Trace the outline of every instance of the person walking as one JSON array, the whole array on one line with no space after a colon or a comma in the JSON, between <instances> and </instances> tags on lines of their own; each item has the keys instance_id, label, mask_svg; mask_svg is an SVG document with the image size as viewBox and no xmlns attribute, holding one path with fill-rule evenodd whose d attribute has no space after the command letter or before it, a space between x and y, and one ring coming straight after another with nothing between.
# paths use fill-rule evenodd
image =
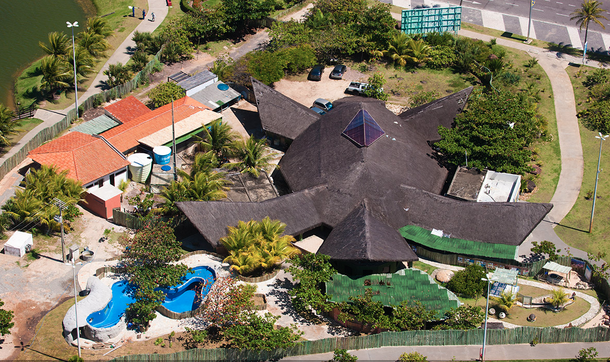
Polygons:
<instances>
[{"instance_id":1,"label":"person walking","mask_svg":"<svg viewBox=\"0 0 610 362\"><path fill-rule=\"evenodd\" d=\"M155 20L155 16L154 12L151 13L152 21L153 23Z\"/></svg>"},{"instance_id":2,"label":"person walking","mask_svg":"<svg viewBox=\"0 0 610 362\"><path fill-rule=\"evenodd\" d=\"M144 8L142 11L142 20L144 20L146 16L146 13Z\"/></svg>"}]
</instances>

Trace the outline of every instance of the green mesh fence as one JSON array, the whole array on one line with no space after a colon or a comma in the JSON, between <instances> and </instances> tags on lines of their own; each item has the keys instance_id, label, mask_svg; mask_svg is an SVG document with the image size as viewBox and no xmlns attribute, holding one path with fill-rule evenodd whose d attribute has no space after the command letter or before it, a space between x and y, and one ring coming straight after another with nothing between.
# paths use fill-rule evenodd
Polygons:
<instances>
[{"instance_id":1,"label":"green mesh fence","mask_svg":"<svg viewBox=\"0 0 610 362\"><path fill-rule=\"evenodd\" d=\"M422 345L441 346L482 345L483 339L483 329L462 331L458 330L385 332L372 335L349 337L333 338L301 342L290 348L267 351L257 351L230 349L193 349L170 354L132 355L121 356L111 360L119 362L154 362L215 360L238 361L250 361L275 360L288 356L295 356L331 352L338 348L350 350L385 347L390 346L411 346ZM487 330L487 341L488 345L507 344L518 344L529 343L536 339L541 343L590 342L610 341L610 330L604 327L598 327L589 329L571 328L544 328L520 327L520 328L497 330Z\"/></svg>"},{"instance_id":2,"label":"green mesh fence","mask_svg":"<svg viewBox=\"0 0 610 362\"><path fill-rule=\"evenodd\" d=\"M441 237L431 234L431 231L414 225L408 225L398 229L402 236L409 240L432 249L465 255L480 256L488 258L507 259L514 260L517 254L517 246L498 244L485 243L449 237Z\"/></svg>"},{"instance_id":3,"label":"green mesh fence","mask_svg":"<svg viewBox=\"0 0 610 362\"><path fill-rule=\"evenodd\" d=\"M364 295L366 289L371 289L373 294L373 300L381 302L387 306L400 304L404 300L419 300L427 309L437 311L441 316L448 310L459 306L458 299L446 289L439 286L425 273L416 269L404 269L394 274L376 274L364 276L356 279L337 273L326 285L327 294L332 295L332 302L348 302L350 297L360 296Z\"/></svg>"}]
</instances>

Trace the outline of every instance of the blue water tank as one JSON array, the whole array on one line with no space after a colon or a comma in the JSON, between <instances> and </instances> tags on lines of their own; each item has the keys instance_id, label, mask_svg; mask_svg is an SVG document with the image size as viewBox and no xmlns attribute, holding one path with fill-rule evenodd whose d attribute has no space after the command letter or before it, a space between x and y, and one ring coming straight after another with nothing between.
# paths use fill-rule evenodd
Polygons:
<instances>
[{"instance_id":1,"label":"blue water tank","mask_svg":"<svg viewBox=\"0 0 610 362\"><path fill-rule=\"evenodd\" d=\"M154 158L155 158L155 162L160 165L164 165L169 164L171 157L171 148L166 146L158 146L153 148Z\"/></svg>"}]
</instances>

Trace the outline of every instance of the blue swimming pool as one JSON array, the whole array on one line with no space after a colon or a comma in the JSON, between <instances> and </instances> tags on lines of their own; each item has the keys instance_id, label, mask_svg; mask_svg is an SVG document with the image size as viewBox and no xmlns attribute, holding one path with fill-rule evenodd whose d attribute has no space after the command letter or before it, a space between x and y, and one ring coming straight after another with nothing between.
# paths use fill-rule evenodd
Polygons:
<instances>
[{"instance_id":1,"label":"blue swimming pool","mask_svg":"<svg viewBox=\"0 0 610 362\"><path fill-rule=\"evenodd\" d=\"M209 291L215 279L215 272L210 268L205 266L196 267L183 278L183 283L175 288L164 289L166 296L163 306L172 312L180 313L198 308L202 299ZM129 284L125 281L120 281L113 284L111 288L112 292L112 299L109 303L103 310L90 314L87 319L90 325L97 328L108 328L117 324L120 320L129 304L135 301L128 293Z\"/></svg>"}]
</instances>

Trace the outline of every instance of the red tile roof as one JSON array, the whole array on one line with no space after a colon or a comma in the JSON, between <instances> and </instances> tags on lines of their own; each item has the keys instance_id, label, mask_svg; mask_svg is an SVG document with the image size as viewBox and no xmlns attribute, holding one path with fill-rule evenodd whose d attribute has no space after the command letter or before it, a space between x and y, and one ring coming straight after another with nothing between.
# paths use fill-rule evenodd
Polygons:
<instances>
[{"instance_id":1,"label":"red tile roof","mask_svg":"<svg viewBox=\"0 0 610 362\"><path fill-rule=\"evenodd\" d=\"M107 112L122 123L127 123L147 113L152 111L141 102L133 96L130 96L126 98L105 107L104 108Z\"/></svg>"},{"instance_id":2,"label":"red tile roof","mask_svg":"<svg viewBox=\"0 0 610 362\"><path fill-rule=\"evenodd\" d=\"M71 132L67 134L30 151L29 157L40 164L45 165L55 165L61 170L67 170L69 178L80 181L84 184L89 183L129 165L129 162L122 157L101 139L85 134L78 132Z\"/></svg>"},{"instance_id":3,"label":"red tile roof","mask_svg":"<svg viewBox=\"0 0 610 362\"><path fill-rule=\"evenodd\" d=\"M121 152L125 152L135 147L139 144L138 140L148 136L172 124L172 105L168 104L135 119L127 123L120 125L101 134ZM189 97L184 97L174 102L174 121L178 122L200 111L210 108Z\"/></svg>"}]
</instances>

